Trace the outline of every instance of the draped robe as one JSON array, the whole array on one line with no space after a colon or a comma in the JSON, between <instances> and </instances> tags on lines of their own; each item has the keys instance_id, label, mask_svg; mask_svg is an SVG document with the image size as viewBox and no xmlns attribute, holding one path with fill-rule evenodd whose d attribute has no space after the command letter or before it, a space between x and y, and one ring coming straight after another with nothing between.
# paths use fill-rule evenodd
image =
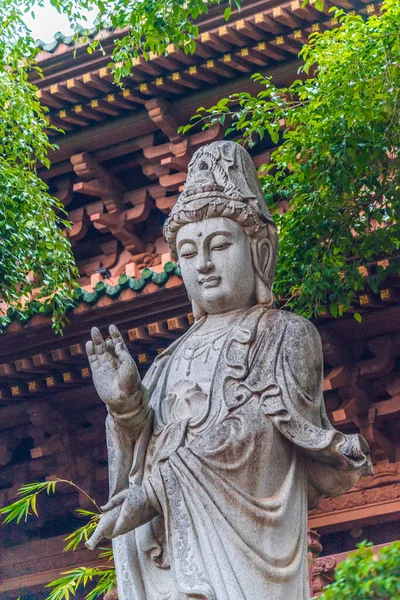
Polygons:
<instances>
[{"instance_id":1,"label":"draped robe","mask_svg":"<svg viewBox=\"0 0 400 600\"><path fill-rule=\"evenodd\" d=\"M167 385L169 368L179 349L201 325L200 320L181 338L157 357L143 381L144 389L140 405L128 422L108 415L107 428L111 497L132 483L142 485L158 514L153 520L113 540L119 600L306 600L309 596L307 560L307 508L315 506L322 497L338 495L352 487L362 474L370 473L371 465L367 445L361 436L342 434L331 427L326 415L322 395L323 367L320 336L314 326L302 317L258 305L248 310L227 335L217 358L207 394L183 381L172 394ZM192 415L183 409L186 403L201 407ZM171 398L178 403L178 410L173 410ZM165 409L169 397L170 409Z\"/></svg>"}]
</instances>

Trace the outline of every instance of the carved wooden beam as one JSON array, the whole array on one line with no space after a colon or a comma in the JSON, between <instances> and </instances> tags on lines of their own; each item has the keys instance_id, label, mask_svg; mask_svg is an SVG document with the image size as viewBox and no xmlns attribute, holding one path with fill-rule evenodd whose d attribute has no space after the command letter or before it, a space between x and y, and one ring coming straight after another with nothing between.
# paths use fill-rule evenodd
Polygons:
<instances>
[{"instance_id":1,"label":"carved wooden beam","mask_svg":"<svg viewBox=\"0 0 400 600\"><path fill-rule=\"evenodd\" d=\"M77 360L87 362L87 356L86 351L83 345L79 343L69 346L69 349L71 356Z\"/></svg>"},{"instance_id":2,"label":"carved wooden beam","mask_svg":"<svg viewBox=\"0 0 400 600\"><path fill-rule=\"evenodd\" d=\"M312 562L310 572L310 584L312 597L320 595L326 585L328 585L334 581L334 572L337 565L336 557L332 556L316 557Z\"/></svg>"},{"instance_id":3,"label":"carved wooden beam","mask_svg":"<svg viewBox=\"0 0 400 600\"><path fill-rule=\"evenodd\" d=\"M129 192L120 197L121 206L125 206L130 203L133 207L122 210L107 210L106 203L100 202L89 204L85 208L90 220L98 230L104 233L111 232L116 239L121 241L125 248L132 254L137 254L146 251L146 244L135 232L135 225L146 220L155 203L145 187L133 192ZM92 258L89 263L93 262Z\"/></svg>"},{"instance_id":4,"label":"carved wooden beam","mask_svg":"<svg viewBox=\"0 0 400 600\"><path fill-rule=\"evenodd\" d=\"M20 440L16 437L13 431L5 431L0 434L0 466L4 466L8 464L12 460L13 456L13 452L18 445Z\"/></svg>"},{"instance_id":5,"label":"carved wooden beam","mask_svg":"<svg viewBox=\"0 0 400 600\"><path fill-rule=\"evenodd\" d=\"M377 421L378 411L377 407L373 406L369 410L367 415L358 417L357 421L360 428L360 432L366 439L370 447L372 454L376 456L383 453L388 458L390 462L394 462L400 459L400 445L395 443L383 430L379 428Z\"/></svg>"},{"instance_id":6,"label":"carved wooden beam","mask_svg":"<svg viewBox=\"0 0 400 600\"><path fill-rule=\"evenodd\" d=\"M389 374L392 370L395 358L394 353L393 339L391 335L387 336L376 337L369 340L368 347L375 356L371 359L364 360L360 365L359 370L360 377L364 378L368 380L376 377L380 377Z\"/></svg>"},{"instance_id":7,"label":"carved wooden beam","mask_svg":"<svg viewBox=\"0 0 400 600\"><path fill-rule=\"evenodd\" d=\"M134 232L134 224L130 222L126 211L122 213L117 212L107 213L100 212L92 214L90 218L97 229L110 231L124 246L130 253L135 254L144 251L145 245L142 239Z\"/></svg>"},{"instance_id":8,"label":"carved wooden beam","mask_svg":"<svg viewBox=\"0 0 400 600\"><path fill-rule=\"evenodd\" d=\"M330 331L326 330L320 331L322 341L324 362L332 366L339 366L345 364L349 366L353 362L349 346L343 343L338 336L333 335Z\"/></svg>"},{"instance_id":9,"label":"carved wooden beam","mask_svg":"<svg viewBox=\"0 0 400 600\"><path fill-rule=\"evenodd\" d=\"M381 461L374 466L375 474L361 479L350 491L339 497L323 499L319 506L309 512L309 526L325 532L341 531L352 528L358 525L378 523L382 520L397 520L400 509L400 481L399 462L393 463Z\"/></svg>"},{"instance_id":10,"label":"carved wooden beam","mask_svg":"<svg viewBox=\"0 0 400 600\"><path fill-rule=\"evenodd\" d=\"M174 317L176 318L172 318L167 321L167 326L170 331L174 331L177 332L182 333L188 330L189 326L190 326L187 318L183 317Z\"/></svg>"},{"instance_id":11,"label":"carved wooden beam","mask_svg":"<svg viewBox=\"0 0 400 600\"><path fill-rule=\"evenodd\" d=\"M122 196L125 189L121 182L100 165L87 152L82 154L74 155L70 159L76 174L81 181L73 185L73 191L103 199L106 209L110 211L122 209L123 205Z\"/></svg>"},{"instance_id":12,"label":"carved wooden beam","mask_svg":"<svg viewBox=\"0 0 400 600\"><path fill-rule=\"evenodd\" d=\"M151 209L153 208L154 204L147 188L143 188L124 194L124 204L130 203L133 207L125 211L126 217L130 224L135 224L144 222L149 215Z\"/></svg>"},{"instance_id":13,"label":"carved wooden beam","mask_svg":"<svg viewBox=\"0 0 400 600\"><path fill-rule=\"evenodd\" d=\"M72 178L71 174L67 174L59 177L52 180L52 185L55 189L52 192L55 197L65 206L66 206L72 201L73 197L73 187Z\"/></svg>"},{"instance_id":14,"label":"carved wooden beam","mask_svg":"<svg viewBox=\"0 0 400 600\"><path fill-rule=\"evenodd\" d=\"M188 165L190 161L189 156L185 154L181 156L168 156L162 159L161 160L161 165L168 168L173 170L187 172Z\"/></svg>"},{"instance_id":15,"label":"carved wooden beam","mask_svg":"<svg viewBox=\"0 0 400 600\"><path fill-rule=\"evenodd\" d=\"M170 107L167 101L161 98L153 98L145 102L145 106L151 119L172 142L181 139L181 136L177 133L178 127L178 123L171 112Z\"/></svg>"},{"instance_id":16,"label":"carved wooden beam","mask_svg":"<svg viewBox=\"0 0 400 600\"><path fill-rule=\"evenodd\" d=\"M73 246L86 235L87 231L90 221L85 206L71 211L68 214L68 219L72 222L72 227L66 230L66 233L70 241L72 246Z\"/></svg>"},{"instance_id":17,"label":"carved wooden beam","mask_svg":"<svg viewBox=\"0 0 400 600\"><path fill-rule=\"evenodd\" d=\"M115 239L107 242L99 243L99 252L96 256L77 261L78 268L81 275L91 276L96 269L103 267L111 268L118 262L118 241Z\"/></svg>"},{"instance_id":18,"label":"carved wooden beam","mask_svg":"<svg viewBox=\"0 0 400 600\"><path fill-rule=\"evenodd\" d=\"M159 185L154 185L149 188L149 192L152 197L155 201L157 208L162 212L168 214L175 204L177 200L178 196L177 194L167 196L167 192L165 188Z\"/></svg>"},{"instance_id":19,"label":"carved wooden beam","mask_svg":"<svg viewBox=\"0 0 400 600\"><path fill-rule=\"evenodd\" d=\"M361 415L366 415L368 411L375 399L371 389L365 389L360 385L359 370L357 366L351 369L345 369L338 373L339 381L344 386L338 386L339 394L342 402L339 408L333 411L332 418L335 425L342 425L349 422L358 423L358 417ZM336 369L333 373L337 373Z\"/></svg>"},{"instance_id":20,"label":"carved wooden beam","mask_svg":"<svg viewBox=\"0 0 400 600\"><path fill-rule=\"evenodd\" d=\"M51 437L40 445L35 447L31 449L30 453L32 458L35 459L40 458L46 456L50 456L59 454L66 451L69 447L71 442L70 437L66 432L51 435Z\"/></svg>"},{"instance_id":21,"label":"carved wooden beam","mask_svg":"<svg viewBox=\"0 0 400 600\"><path fill-rule=\"evenodd\" d=\"M341 388L347 386L351 383L353 375L351 369L346 366L342 366L334 367L326 374L324 378L323 389L325 391Z\"/></svg>"},{"instance_id":22,"label":"carved wooden beam","mask_svg":"<svg viewBox=\"0 0 400 600\"><path fill-rule=\"evenodd\" d=\"M16 369L14 365L11 363L2 363L4 364L0 364L0 381L9 381L10 379L17 378L19 374Z\"/></svg>"},{"instance_id":23,"label":"carved wooden beam","mask_svg":"<svg viewBox=\"0 0 400 600\"><path fill-rule=\"evenodd\" d=\"M182 187L186 180L186 172L180 172L172 174L159 176L161 177L159 179L160 185L169 191L178 191Z\"/></svg>"},{"instance_id":24,"label":"carved wooden beam","mask_svg":"<svg viewBox=\"0 0 400 600\"><path fill-rule=\"evenodd\" d=\"M157 163L148 163L140 159L137 161L141 164L143 173L145 175L150 179L154 180L158 180L161 176L165 176L169 174L170 170L169 168Z\"/></svg>"},{"instance_id":25,"label":"carved wooden beam","mask_svg":"<svg viewBox=\"0 0 400 600\"><path fill-rule=\"evenodd\" d=\"M150 336L155 338L172 339L176 339L179 334L174 331L176 330L170 330L164 322L156 322L148 325L147 328Z\"/></svg>"},{"instance_id":26,"label":"carved wooden beam","mask_svg":"<svg viewBox=\"0 0 400 600\"><path fill-rule=\"evenodd\" d=\"M151 338L149 334L144 327L139 327L132 329L128 330L128 338L130 342L138 342L151 343Z\"/></svg>"},{"instance_id":27,"label":"carved wooden beam","mask_svg":"<svg viewBox=\"0 0 400 600\"><path fill-rule=\"evenodd\" d=\"M67 424L67 418L53 407L50 402L36 400L35 402L30 403L27 407L27 413L29 416L31 423L37 428L43 431L48 431L55 432L64 431Z\"/></svg>"}]
</instances>

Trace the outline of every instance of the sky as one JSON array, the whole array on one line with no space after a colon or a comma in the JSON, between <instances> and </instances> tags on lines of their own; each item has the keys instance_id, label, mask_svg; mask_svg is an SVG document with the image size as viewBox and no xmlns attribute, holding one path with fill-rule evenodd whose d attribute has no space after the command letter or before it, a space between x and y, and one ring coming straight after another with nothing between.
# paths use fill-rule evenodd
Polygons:
<instances>
[{"instance_id":1,"label":"sky","mask_svg":"<svg viewBox=\"0 0 400 600\"><path fill-rule=\"evenodd\" d=\"M52 42L54 38L54 34L59 31L66 35L68 35L72 33L67 17L58 13L55 8L51 7L48 1L46 0L44 8L35 8L35 19L28 13L25 17L25 22L32 32L35 39L40 39L46 43ZM90 27L92 26L95 15L94 13L87 13L88 21L83 25Z\"/></svg>"}]
</instances>

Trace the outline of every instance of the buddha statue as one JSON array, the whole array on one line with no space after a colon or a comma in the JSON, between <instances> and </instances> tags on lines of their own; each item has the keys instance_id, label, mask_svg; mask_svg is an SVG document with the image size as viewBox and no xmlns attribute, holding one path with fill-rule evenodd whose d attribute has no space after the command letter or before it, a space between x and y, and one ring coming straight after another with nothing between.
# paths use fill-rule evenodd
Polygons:
<instances>
[{"instance_id":1,"label":"buddha statue","mask_svg":"<svg viewBox=\"0 0 400 600\"><path fill-rule=\"evenodd\" d=\"M271 288L277 260L277 230L266 204L250 154L234 142L220 140L198 150L190 161L186 185L165 224L164 233L172 255L178 261L196 320L190 329L156 358L142 382L118 328L111 326L106 341L95 327L87 347L95 388L109 410L106 424L109 461L110 499L87 546L92 549L103 539L113 539L119 600L306 600L309 596L307 556L307 511L326 496L336 496L349 490L362 475L372 472L368 446L362 436L342 434L328 422L323 399L323 362L320 336L309 320L275 307Z\"/></svg>"}]
</instances>

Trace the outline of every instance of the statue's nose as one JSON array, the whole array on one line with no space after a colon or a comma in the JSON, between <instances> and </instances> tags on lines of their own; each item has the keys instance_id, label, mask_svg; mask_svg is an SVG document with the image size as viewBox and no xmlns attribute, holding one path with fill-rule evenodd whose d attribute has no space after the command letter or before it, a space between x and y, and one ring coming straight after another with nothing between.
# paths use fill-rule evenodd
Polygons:
<instances>
[{"instance_id":1,"label":"statue's nose","mask_svg":"<svg viewBox=\"0 0 400 600\"><path fill-rule=\"evenodd\" d=\"M197 267L198 272L201 273L207 273L211 271L213 267L213 264L210 259L205 256L199 256Z\"/></svg>"}]
</instances>

